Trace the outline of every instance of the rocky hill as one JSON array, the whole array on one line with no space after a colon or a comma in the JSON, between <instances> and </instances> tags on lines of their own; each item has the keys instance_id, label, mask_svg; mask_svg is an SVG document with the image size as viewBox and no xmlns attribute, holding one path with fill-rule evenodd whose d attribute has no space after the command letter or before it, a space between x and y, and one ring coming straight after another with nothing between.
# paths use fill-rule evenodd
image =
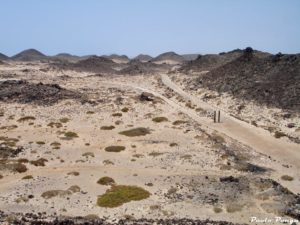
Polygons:
<instances>
[{"instance_id":1,"label":"rocky hill","mask_svg":"<svg viewBox=\"0 0 300 225\"><path fill-rule=\"evenodd\" d=\"M140 54L133 59L136 60L143 62L147 62L151 60L152 58L150 55Z\"/></svg>"},{"instance_id":2,"label":"rocky hill","mask_svg":"<svg viewBox=\"0 0 300 225\"><path fill-rule=\"evenodd\" d=\"M125 55L121 55L113 54L109 56L101 56L103 57L111 60L116 63L127 63L131 60Z\"/></svg>"},{"instance_id":3,"label":"rocky hill","mask_svg":"<svg viewBox=\"0 0 300 225\"><path fill-rule=\"evenodd\" d=\"M258 54L249 47L242 52L240 56L228 63L213 69L208 73L198 78L197 83L198 86L205 87L222 93L226 92L231 94L237 98L250 100L254 100L259 103L280 108L300 111L300 54L294 55L286 55L280 54L274 55Z\"/></svg>"},{"instance_id":4,"label":"rocky hill","mask_svg":"<svg viewBox=\"0 0 300 225\"><path fill-rule=\"evenodd\" d=\"M0 54L0 60L8 60L9 58L9 57L1 53Z\"/></svg>"},{"instance_id":5,"label":"rocky hill","mask_svg":"<svg viewBox=\"0 0 300 225\"><path fill-rule=\"evenodd\" d=\"M128 67L125 68L119 71L119 74L128 74L132 75L145 74L153 74L161 71L165 71L166 72L169 68L169 66L167 65L161 65L150 62L142 62L138 60L131 60L129 64L128 62Z\"/></svg>"},{"instance_id":6,"label":"rocky hill","mask_svg":"<svg viewBox=\"0 0 300 225\"><path fill-rule=\"evenodd\" d=\"M162 54L161 54L151 60L151 62L157 63L160 64L164 64L162 63L169 64L180 64L184 62L185 60L183 56L179 55L174 52L167 52Z\"/></svg>"},{"instance_id":7,"label":"rocky hill","mask_svg":"<svg viewBox=\"0 0 300 225\"><path fill-rule=\"evenodd\" d=\"M82 60L81 60L75 63L61 63L53 64L56 66L62 69L74 70L79 71L83 71L99 73L113 73L116 71L112 68L114 68L116 63L115 63L111 60L104 57L92 56L86 59Z\"/></svg>"},{"instance_id":8,"label":"rocky hill","mask_svg":"<svg viewBox=\"0 0 300 225\"><path fill-rule=\"evenodd\" d=\"M35 61L46 60L48 57L42 53L34 49L29 49L21 52L10 58L17 61Z\"/></svg>"}]
</instances>

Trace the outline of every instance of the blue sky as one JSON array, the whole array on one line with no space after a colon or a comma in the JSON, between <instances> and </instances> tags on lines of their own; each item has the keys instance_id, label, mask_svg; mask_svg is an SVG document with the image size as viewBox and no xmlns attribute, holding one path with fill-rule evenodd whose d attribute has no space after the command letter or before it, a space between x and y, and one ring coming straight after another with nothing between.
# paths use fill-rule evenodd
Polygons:
<instances>
[{"instance_id":1,"label":"blue sky","mask_svg":"<svg viewBox=\"0 0 300 225\"><path fill-rule=\"evenodd\" d=\"M62 52L80 55L91 54L109 54L116 53L134 56L140 53L145 53L154 56L165 51L174 51L181 54L188 53L216 53L249 46L257 49L274 53L280 52L287 53L300 53L300 0L175 0L0 0L0 52L11 56L25 49L34 48L39 50L48 55L52 55Z\"/></svg>"}]
</instances>

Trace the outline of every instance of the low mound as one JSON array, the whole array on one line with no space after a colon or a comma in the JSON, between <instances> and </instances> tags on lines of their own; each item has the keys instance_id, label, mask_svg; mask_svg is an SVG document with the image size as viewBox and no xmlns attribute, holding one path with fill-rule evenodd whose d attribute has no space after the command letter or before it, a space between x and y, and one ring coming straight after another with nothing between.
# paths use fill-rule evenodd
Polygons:
<instances>
[{"instance_id":1,"label":"low mound","mask_svg":"<svg viewBox=\"0 0 300 225\"><path fill-rule=\"evenodd\" d=\"M185 61L184 57L179 55L174 52L168 52L161 54L151 60L151 62L157 63L162 64L160 63L173 64L180 64L184 62Z\"/></svg>"},{"instance_id":2,"label":"low mound","mask_svg":"<svg viewBox=\"0 0 300 225\"><path fill-rule=\"evenodd\" d=\"M36 61L43 60L47 59L47 56L40 52L34 49L27 49L29 50L25 50L12 57L13 60L22 61Z\"/></svg>"},{"instance_id":3,"label":"low mound","mask_svg":"<svg viewBox=\"0 0 300 225\"><path fill-rule=\"evenodd\" d=\"M159 65L154 63L148 62L141 62L137 60L133 60L127 65L129 66L119 71L120 74L128 74L132 75L145 74L151 74L156 73L162 71L167 71L168 67L167 69L165 65Z\"/></svg>"},{"instance_id":4,"label":"low mound","mask_svg":"<svg viewBox=\"0 0 300 225\"><path fill-rule=\"evenodd\" d=\"M300 111L299 97L300 95L300 54L296 55L284 55L280 54L264 57L260 57L255 54L251 48L247 48L240 57L233 61L213 70L210 72L200 77L197 81L198 87L205 87L215 91L228 93L239 99L253 100L261 104L269 106L274 106L279 108Z\"/></svg>"},{"instance_id":5,"label":"low mound","mask_svg":"<svg viewBox=\"0 0 300 225\"><path fill-rule=\"evenodd\" d=\"M153 58L149 55L147 55L141 54L137 56L133 59L136 60L137 60L141 62L148 62Z\"/></svg>"},{"instance_id":6,"label":"low mound","mask_svg":"<svg viewBox=\"0 0 300 225\"><path fill-rule=\"evenodd\" d=\"M0 81L0 101L7 102L31 103L42 105L50 105L56 103L61 100L66 99L76 99L84 102L85 100L83 96L79 93L65 89L56 84L47 84L39 83L37 84L22 80L9 80L5 81Z\"/></svg>"},{"instance_id":7,"label":"low mound","mask_svg":"<svg viewBox=\"0 0 300 225\"><path fill-rule=\"evenodd\" d=\"M83 71L99 73L106 73L110 74L116 72L113 68L117 65L113 61L105 57L91 56L91 57L79 61L75 63L59 63L53 64L53 65L66 70L75 70L80 72Z\"/></svg>"}]
</instances>

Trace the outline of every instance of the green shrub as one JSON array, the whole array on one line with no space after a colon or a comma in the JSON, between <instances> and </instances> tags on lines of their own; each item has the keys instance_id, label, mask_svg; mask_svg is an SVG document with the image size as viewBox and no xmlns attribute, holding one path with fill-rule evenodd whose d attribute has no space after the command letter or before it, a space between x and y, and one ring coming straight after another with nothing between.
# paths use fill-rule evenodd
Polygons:
<instances>
[{"instance_id":1,"label":"green shrub","mask_svg":"<svg viewBox=\"0 0 300 225\"><path fill-rule=\"evenodd\" d=\"M128 112L130 110L126 107L125 107L120 110L123 112Z\"/></svg>"},{"instance_id":2,"label":"green shrub","mask_svg":"<svg viewBox=\"0 0 300 225\"><path fill-rule=\"evenodd\" d=\"M142 188L134 186L118 185L114 186L112 186L108 191L107 189L106 193L98 197L97 201L97 205L101 207L107 207L111 208L120 206L127 202L134 201L142 200L148 198L150 195L150 193Z\"/></svg>"},{"instance_id":3,"label":"green shrub","mask_svg":"<svg viewBox=\"0 0 300 225\"><path fill-rule=\"evenodd\" d=\"M162 122L166 122L169 120L165 117L156 117L152 119L152 121L158 123Z\"/></svg>"},{"instance_id":4,"label":"green shrub","mask_svg":"<svg viewBox=\"0 0 300 225\"><path fill-rule=\"evenodd\" d=\"M40 145L44 145L46 143L43 141L37 141L36 144Z\"/></svg>"},{"instance_id":5,"label":"green shrub","mask_svg":"<svg viewBox=\"0 0 300 225\"><path fill-rule=\"evenodd\" d=\"M104 130L111 130L115 128L115 127L111 125L112 126L103 126L99 129Z\"/></svg>"},{"instance_id":6,"label":"green shrub","mask_svg":"<svg viewBox=\"0 0 300 225\"><path fill-rule=\"evenodd\" d=\"M30 120L35 120L36 118L32 116L26 116L24 117L23 117L17 120L19 122L24 122Z\"/></svg>"},{"instance_id":7,"label":"green shrub","mask_svg":"<svg viewBox=\"0 0 300 225\"><path fill-rule=\"evenodd\" d=\"M115 117L121 117L122 115L122 113L113 113L112 116Z\"/></svg>"},{"instance_id":8,"label":"green shrub","mask_svg":"<svg viewBox=\"0 0 300 225\"><path fill-rule=\"evenodd\" d=\"M105 176L105 177L100 178L97 182L98 184L105 185L111 185L115 183L114 179L113 179L110 177Z\"/></svg>"},{"instance_id":9,"label":"green shrub","mask_svg":"<svg viewBox=\"0 0 300 225\"><path fill-rule=\"evenodd\" d=\"M70 121L70 119L66 117L64 117L59 120L61 123L66 123Z\"/></svg>"},{"instance_id":10,"label":"green shrub","mask_svg":"<svg viewBox=\"0 0 300 225\"><path fill-rule=\"evenodd\" d=\"M282 180L287 181L293 181L294 179L294 178L288 175L283 175L281 178Z\"/></svg>"},{"instance_id":11,"label":"green shrub","mask_svg":"<svg viewBox=\"0 0 300 225\"><path fill-rule=\"evenodd\" d=\"M110 152L119 152L125 150L125 146L109 146L105 148L105 151Z\"/></svg>"},{"instance_id":12,"label":"green shrub","mask_svg":"<svg viewBox=\"0 0 300 225\"><path fill-rule=\"evenodd\" d=\"M78 137L78 134L74 132L68 131L69 132L65 132L64 135L65 137L69 139L76 138Z\"/></svg>"},{"instance_id":13,"label":"green shrub","mask_svg":"<svg viewBox=\"0 0 300 225\"><path fill-rule=\"evenodd\" d=\"M136 128L135 128L128 130L120 132L119 133L119 134L131 137L138 136L144 136L148 134L150 134L150 130L146 128L140 127Z\"/></svg>"},{"instance_id":14,"label":"green shrub","mask_svg":"<svg viewBox=\"0 0 300 225\"><path fill-rule=\"evenodd\" d=\"M21 179L33 179L33 176L31 175L26 175L28 176L25 176Z\"/></svg>"}]
</instances>

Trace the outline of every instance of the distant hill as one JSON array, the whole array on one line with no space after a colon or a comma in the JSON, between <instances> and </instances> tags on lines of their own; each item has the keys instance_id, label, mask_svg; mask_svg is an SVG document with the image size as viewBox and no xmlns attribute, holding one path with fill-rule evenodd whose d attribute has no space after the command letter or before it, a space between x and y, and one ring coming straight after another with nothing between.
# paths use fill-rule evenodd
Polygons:
<instances>
[{"instance_id":1,"label":"distant hill","mask_svg":"<svg viewBox=\"0 0 300 225\"><path fill-rule=\"evenodd\" d=\"M47 56L40 52L34 49L29 49L21 52L12 57L11 58L11 59L19 61L36 61L43 60L47 59Z\"/></svg>"},{"instance_id":2,"label":"distant hill","mask_svg":"<svg viewBox=\"0 0 300 225\"><path fill-rule=\"evenodd\" d=\"M9 57L1 53L0 54L0 60L9 60Z\"/></svg>"},{"instance_id":3,"label":"distant hill","mask_svg":"<svg viewBox=\"0 0 300 225\"><path fill-rule=\"evenodd\" d=\"M125 55L121 55L114 54L107 56L101 56L107 58L115 62L116 63L127 63L131 60Z\"/></svg>"},{"instance_id":4,"label":"distant hill","mask_svg":"<svg viewBox=\"0 0 300 225\"><path fill-rule=\"evenodd\" d=\"M174 52L167 52L162 54L161 54L151 60L151 62L162 64L164 63L167 64L180 64L184 62L185 61L184 57L179 55Z\"/></svg>"},{"instance_id":5,"label":"distant hill","mask_svg":"<svg viewBox=\"0 0 300 225\"><path fill-rule=\"evenodd\" d=\"M242 55L243 54L243 50L237 49L235 50L218 54L214 54L198 55L198 57L194 60L186 62L178 71L186 73L190 72L194 72L209 71L224 65L236 59ZM255 50L254 49L253 53L256 57L261 58L263 58L271 55L271 54Z\"/></svg>"},{"instance_id":6,"label":"distant hill","mask_svg":"<svg viewBox=\"0 0 300 225\"><path fill-rule=\"evenodd\" d=\"M185 54L181 55L184 59L186 61L191 61L197 59L197 57L201 54Z\"/></svg>"},{"instance_id":7,"label":"distant hill","mask_svg":"<svg viewBox=\"0 0 300 225\"><path fill-rule=\"evenodd\" d=\"M146 74L153 74L155 73L164 71L166 73L169 68L169 66L167 65L163 65L157 64L150 62L142 62L138 60L134 59L129 62L127 67L123 69L118 72L120 74L127 74L131 75Z\"/></svg>"},{"instance_id":8,"label":"distant hill","mask_svg":"<svg viewBox=\"0 0 300 225\"><path fill-rule=\"evenodd\" d=\"M150 55L140 54L133 59L136 60L137 60L141 62L149 62L152 58Z\"/></svg>"},{"instance_id":9,"label":"distant hill","mask_svg":"<svg viewBox=\"0 0 300 225\"><path fill-rule=\"evenodd\" d=\"M236 58L228 63L211 70L210 72L198 78L196 85L199 87L205 87L217 91L221 93L225 92L230 94L237 98L250 100L254 100L259 103L276 107L293 110L300 112L300 102L299 98L300 94L300 54L292 55L285 55L281 54L273 55L262 53L248 48L241 52L240 56Z\"/></svg>"},{"instance_id":10,"label":"distant hill","mask_svg":"<svg viewBox=\"0 0 300 225\"><path fill-rule=\"evenodd\" d=\"M79 61L75 63L61 63L53 64L56 66L62 69L74 70L79 71L83 71L99 73L113 73L115 72L114 68L116 64L116 63L109 59L104 57L92 56L91 57Z\"/></svg>"}]
</instances>

